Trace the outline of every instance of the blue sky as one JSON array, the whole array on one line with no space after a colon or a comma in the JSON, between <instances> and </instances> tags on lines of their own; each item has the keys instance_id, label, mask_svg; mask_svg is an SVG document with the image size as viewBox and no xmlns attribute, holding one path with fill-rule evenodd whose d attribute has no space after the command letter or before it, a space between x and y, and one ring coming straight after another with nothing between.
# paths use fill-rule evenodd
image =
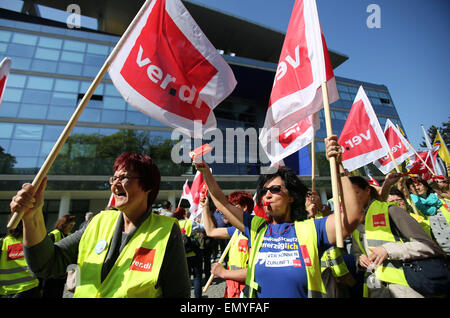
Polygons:
<instances>
[{"instance_id":1,"label":"blue sky","mask_svg":"<svg viewBox=\"0 0 450 318\"><path fill-rule=\"evenodd\" d=\"M428 129L431 125L440 126L449 119L450 114L447 96L449 89L447 74L450 70L450 45L448 33L450 29L450 0L317 0L319 15L322 27L329 49L336 51L349 56L349 60L335 70L335 75L384 85L388 87L410 141L417 150L423 138L421 123ZM187 0L237 16L282 32L286 32L295 0ZM380 7L381 28L369 28L366 22L371 13L366 10L371 3ZM22 2L15 0L0 0L0 7L10 7ZM95 25L95 20L83 18L82 25L88 27ZM52 15L60 15L50 9Z\"/></svg>"},{"instance_id":2,"label":"blue sky","mask_svg":"<svg viewBox=\"0 0 450 318\"><path fill-rule=\"evenodd\" d=\"M329 49L345 54L350 58L335 70L335 75L386 85L390 92L410 141L415 148L419 149L423 134L421 124L427 129L432 125L439 126L449 120L450 110L448 98L448 73L450 69L450 45L448 33L450 29L450 0L317 0L320 21ZM286 33L293 6L295 0L188 0L235 15ZM366 22L371 13L366 11L369 4L378 4L381 15L381 28L368 28Z\"/></svg>"}]
</instances>

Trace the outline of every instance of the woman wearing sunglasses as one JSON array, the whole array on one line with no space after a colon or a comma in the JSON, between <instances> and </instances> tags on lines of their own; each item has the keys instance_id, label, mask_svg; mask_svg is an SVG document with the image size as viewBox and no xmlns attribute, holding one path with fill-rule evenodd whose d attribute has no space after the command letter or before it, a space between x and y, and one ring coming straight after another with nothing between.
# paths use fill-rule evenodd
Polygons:
<instances>
[{"instance_id":1,"label":"woman wearing sunglasses","mask_svg":"<svg viewBox=\"0 0 450 318\"><path fill-rule=\"evenodd\" d=\"M336 243L335 225L334 214L320 219L307 219L307 213L305 209L305 199L308 189L300 180L294 171L285 167L280 167L274 174L261 175L258 181L256 199L263 207L267 217L265 218L244 213L239 209L228 203L223 193L205 163L195 165L203 174L212 198L218 209L222 211L232 224L244 233L249 239L249 246L251 250L246 282L247 297L272 298L292 298L325 297L326 292L321 276L320 259L324 251ZM339 166L346 210L342 215L342 231L344 238L352 233L362 218L363 212L350 182L341 163L341 148L337 142L337 136L333 136L325 140L327 157L335 157Z\"/></svg>"},{"instance_id":2,"label":"woman wearing sunglasses","mask_svg":"<svg viewBox=\"0 0 450 318\"><path fill-rule=\"evenodd\" d=\"M45 278L63 274L69 264L78 264L80 271L80 280L77 285L74 297L89 298L99 297L118 298L190 297L190 284L181 232L176 219L152 213L151 208L158 194L160 186L160 172L149 156L135 153L124 153L117 158L113 167L114 175L109 178L110 187L115 199L115 210L110 209L99 213L90 221L88 225L54 244L47 235L42 209L46 184L46 177L35 193L32 184L25 184L10 203L11 211L26 210L23 217L24 233L24 252L28 265L37 276Z\"/></svg>"}]
</instances>

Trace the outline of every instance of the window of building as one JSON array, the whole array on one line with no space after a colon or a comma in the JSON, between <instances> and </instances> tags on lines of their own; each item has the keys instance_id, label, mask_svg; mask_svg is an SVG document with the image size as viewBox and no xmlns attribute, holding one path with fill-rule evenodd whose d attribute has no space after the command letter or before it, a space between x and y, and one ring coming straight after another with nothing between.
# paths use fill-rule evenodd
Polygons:
<instances>
[{"instance_id":1,"label":"window of building","mask_svg":"<svg viewBox=\"0 0 450 318\"><path fill-rule=\"evenodd\" d=\"M7 83L7 87L12 87L21 88L25 87L26 76L25 75L15 74L10 73L8 77Z\"/></svg>"},{"instance_id":2,"label":"window of building","mask_svg":"<svg viewBox=\"0 0 450 318\"><path fill-rule=\"evenodd\" d=\"M34 35L27 34L15 32L12 37L12 38L11 42L14 43L20 44L29 45L35 46L37 42L38 37Z\"/></svg>"},{"instance_id":3,"label":"window of building","mask_svg":"<svg viewBox=\"0 0 450 318\"><path fill-rule=\"evenodd\" d=\"M8 102L20 102L22 97L23 90L22 89L18 89L6 87L5 92L3 97L3 101Z\"/></svg>"},{"instance_id":4,"label":"window of building","mask_svg":"<svg viewBox=\"0 0 450 318\"><path fill-rule=\"evenodd\" d=\"M58 75L59 74L67 74L76 76L80 76L82 71L81 64L70 63L66 62L59 62L57 70Z\"/></svg>"},{"instance_id":5,"label":"window of building","mask_svg":"<svg viewBox=\"0 0 450 318\"><path fill-rule=\"evenodd\" d=\"M26 89L52 90L53 89L54 79L49 77L31 76L29 76Z\"/></svg>"},{"instance_id":6,"label":"window of building","mask_svg":"<svg viewBox=\"0 0 450 318\"><path fill-rule=\"evenodd\" d=\"M57 50L45 48L40 48L39 46L36 50L35 54L35 58L46 60L58 61L57 60L59 59L60 52Z\"/></svg>"},{"instance_id":7,"label":"window of building","mask_svg":"<svg viewBox=\"0 0 450 318\"><path fill-rule=\"evenodd\" d=\"M68 40L64 40L64 44L63 49L66 50L81 52L84 52L86 48L86 43L79 41Z\"/></svg>"},{"instance_id":8,"label":"window of building","mask_svg":"<svg viewBox=\"0 0 450 318\"><path fill-rule=\"evenodd\" d=\"M28 89L24 91L23 90L23 94L22 101L26 103L33 103L45 105L51 104L50 103L52 92L43 90Z\"/></svg>"},{"instance_id":9,"label":"window of building","mask_svg":"<svg viewBox=\"0 0 450 318\"><path fill-rule=\"evenodd\" d=\"M56 79L55 86L55 91L68 92L72 92L77 93L78 91L79 85L79 81L63 79Z\"/></svg>"},{"instance_id":10,"label":"window of building","mask_svg":"<svg viewBox=\"0 0 450 318\"><path fill-rule=\"evenodd\" d=\"M43 140L51 141L55 141L58 139L64 128L63 126L49 125L45 125L44 127L43 136ZM75 126L74 130L76 128Z\"/></svg>"},{"instance_id":11,"label":"window of building","mask_svg":"<svg viewBox=\"0 0 450 318\"><path fill-rule=\"evenodd\" d=\"M34 59L31 66L31 70L37 72L49 73L53 73L56 72L57 68L57 63L52 61L46 60Z\"/></svg>"},{"instance_id":12,"label":"window of building","mask_svg":"<svg viewBox=\"0 0 450 318\"><path fill-rule=\"evenodd\" d=\"M63 61L75 63L83 63L84 59L84 54L80 53L73 52L63 51L61 55L61 61Z\"/></svg>"},{"instance_id":13,"label":"window of building","mask_svg":"<svg viewBox=\"0 0 450 318\"><path fill-rule=\"evenodd\" d=\"M41 119L45 119L46 118L47 110L47 106L34 104L23 103L20 108L19 112L18 117L23 118Z\"/></svg>"},{"instance_id":14,"label":"window of building","mask_svg":"<svg viewBox=\"0 0 450 318\"><path fill-rule=\"evenodd\" d=\"M14 124L10 123L1 123L0 121L0 138L11 138L14 127Z\"/></svg>"},{"instance_id":15,"label":"window of building","mask_svg":"<svg viewBox=\"0 0 450 318\"><path fill-rule=\"evenodd\" d=\"M0 41L5 42L9 42L11 38L12 34L12 32L3 30L0 30Z\"/></svg>"},{"instance_id":16,"label":"window of building","mask_svg":"<svg viewBox=\"0 0 450 318\"><path fill-rule=\"evenodd\" d=\"M34 56L35 48L34 46L25 45L17 44L12 44L12 43L8 45L7 53L9 56L30 58ZM15 57L13 60L16 61ZM15 65L14 63L14 67L16 67Z\"/></svg>"},{"instance_id":17,"label":"window of building","mask_svg":"<svg viewBox=\"0 0 450 318\"><path fill-rule=\"evenodd\" d=\"M44 36L40 36L38 46L47 48L60 49L61 49L63 41L63 40L55 38L46 37Z\"/></svg>"}]
</instances>

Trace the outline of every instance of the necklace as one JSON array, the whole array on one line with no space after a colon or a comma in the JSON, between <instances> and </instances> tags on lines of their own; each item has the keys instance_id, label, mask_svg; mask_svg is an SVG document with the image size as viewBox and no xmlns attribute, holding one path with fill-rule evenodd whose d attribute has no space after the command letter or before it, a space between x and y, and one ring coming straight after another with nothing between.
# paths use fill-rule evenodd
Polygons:
<instances>
[{"instance_id":1,"label":"necklace","mask_svg":"<svg viewBox=\"0 0 450 318\"><path fill-rule=\"evenodd\" d=\"M272 233L275 234L279 235L284 233L290 229L290 227L295 223L290 223L289 226L286 227L283 231L279 232L279 233L272 230L272 224L268 224L269 226L269 237Z\"/></svg>"}]
</instances>

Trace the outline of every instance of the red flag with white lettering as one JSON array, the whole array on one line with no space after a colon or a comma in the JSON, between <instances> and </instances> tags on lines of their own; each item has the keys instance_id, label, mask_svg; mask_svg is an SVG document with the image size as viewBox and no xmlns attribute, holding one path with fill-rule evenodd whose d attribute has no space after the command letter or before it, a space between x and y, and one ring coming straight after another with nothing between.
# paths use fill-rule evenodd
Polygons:
<instances>
[{"instance_id":1,"label":"red flag with white lettering","mask_svg":"<svg viewBox=\"0 0 450 318\"><path fill-rule=\"evenodd\" d=\"M414 155L414 150L410 148L409 143L405 139L401 133L393 123L388 119L385 126L384 134L388 143L389 147L397 165L399 165L405 161L410 156ZM392 157L388 154L383 157L373 162L378 169L385 174L387 174L394 169L395 169L395 165L391 158Z\"/></svg>"},{"instance_id":2,"label":"red flag with white lettering","mask_svg":"<svg viewBox=\"0 0 450 318\"><path fill-rule=\"evenodd\" d=\"M265 120L264 127L259 137L262 146L272 163L282 159L305 145L305 139L303 134L298 134L284 140L283 134L289 134L294 129L299 133L302 121L320 110L323 106L321 84L327 82L329 98L329 103L333 103L339 98L332 66L324 38L321 29L315 0L301 0L295 2L282 50L272 90L268 109ZM298 138L304 139L297 143L296 147L290 147L290 152L285 149Z\"/></svg>"},{"instance_id":3,"label":"red flag with white lettering","mask_svg":"<svg viewBox=\"0 0 450 318\"><path fill-rule=\"evenodd\" d=\"M200 29L183 5L180 0L149 0L150 5L129 35L109 68L109 74L115 86L130 105L149 116L169 126L177 128L182 132L194 137L200 137L201 131L194 135L194 122L200 122L203 129L216 128L216 121L213 110L217 105L231 93L236 85L234 74L229 66Z\"/></svg>"},{"instance_id":4,"label":"red flag with white lettering","mask_svg":"<svg viewBox=\"0 0 450 318\"><path fill-rule=\"evenodd\" d=\"M344 168L350 171L355 170L384 156L388 153L389 146L387 142L371 104L361 85L358 92L338 141L343 148L342 161Z\"/></svg>"},{"instance_id":5,"label":"red flag with white lettering","mask_svg":"<svg viewBox=\"0 0 450 318\"><path fill-rule=\"evenodd\" d=\"M3 98L6 85L7 78L9 74L11 63L11 59L10 59L7 57L5 57L0 64L0 106Z\"/></svg>"}]
</instances>

